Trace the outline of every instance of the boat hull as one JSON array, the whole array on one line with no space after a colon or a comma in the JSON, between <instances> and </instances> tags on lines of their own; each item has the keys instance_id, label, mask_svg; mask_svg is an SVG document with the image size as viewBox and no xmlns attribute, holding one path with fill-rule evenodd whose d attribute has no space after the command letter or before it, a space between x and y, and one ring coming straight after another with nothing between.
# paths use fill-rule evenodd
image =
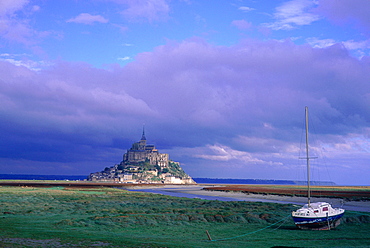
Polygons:
<instances>
[{"instance_id":1,"label":"boat hull","mask_svg":"<svg viewBox=\"0 0 370 248\"><path fill-rule=\"evenodd\" d=\"M295 223L295 225L301 229L313 229L322 230L334 228L340 224L340 220L344 213L339 213L341 214L325 217L294 217L293 215L293 219Z\"/></svg>"}]
</instances>

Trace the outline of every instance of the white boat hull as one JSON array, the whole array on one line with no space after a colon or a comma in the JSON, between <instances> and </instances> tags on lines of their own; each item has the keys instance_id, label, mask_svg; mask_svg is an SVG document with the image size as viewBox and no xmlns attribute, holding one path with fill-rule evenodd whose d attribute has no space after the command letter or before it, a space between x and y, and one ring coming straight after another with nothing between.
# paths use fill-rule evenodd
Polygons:
<instances>
[{"instance_id":1,"label":"white boat hull","mask_svg":"<svg viewBox=\"0 0 370 248\"><path fill-rule=\"evenodd\" d=\"M296 211L292 212L292 216L296 226L302 229L314 229L319 230L330 229L334 228L340 224L340 220L343 215L345 210L338 208L333 208L329 203L323 202L319 202L317 203L313 203L309 205L307 204L302 207Z\"/></svg>"}]
</instances>

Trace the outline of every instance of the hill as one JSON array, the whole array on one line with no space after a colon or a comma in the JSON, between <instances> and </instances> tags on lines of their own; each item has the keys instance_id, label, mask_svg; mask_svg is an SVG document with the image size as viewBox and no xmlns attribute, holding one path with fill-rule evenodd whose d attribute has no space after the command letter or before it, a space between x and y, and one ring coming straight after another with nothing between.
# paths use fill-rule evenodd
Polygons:
<instances>
[{"instance_id":1,"label":"hill","mask_svg":"<svg viewBox=\"0 0 370 248\"><path fill-rule=\"evenodd\" d=\"M102 171L89 174L88 180L93 181L109 181L129 183L153 183L176 184L195 184L194 180L188 175L184 171L181 167L179 162L176 162L169 159L169 154L161 153L158 151L154 145L147 145L145 134L144 130L140 141L133 143L131 148L123 155L123 159L120 163L111 167L107 167Z\"/></svg>"}]
</instances>

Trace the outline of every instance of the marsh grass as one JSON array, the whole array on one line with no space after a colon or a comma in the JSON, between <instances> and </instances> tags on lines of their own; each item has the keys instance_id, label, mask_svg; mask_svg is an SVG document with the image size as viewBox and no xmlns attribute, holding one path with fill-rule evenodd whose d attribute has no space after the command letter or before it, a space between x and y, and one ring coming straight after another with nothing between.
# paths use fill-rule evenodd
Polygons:
<instances>
[{"instance_id":1,"label":"marsh grass","mask_svg":"<svg viewBox=\"0 0 370 248\"><path fill-rule=\"evenodd\" d=\"M364 214L353 212L346 213L346 222L333 231L304 231L296 229L291 219L287 218L294 206L282 204L273 204L253 202L227 202L180 198L108 188L72 188L56 187L48 188L18 187L0 187L0 247L7 247L171 247L261 247L284 246L315 247L363 247L370 246L370 240L368 236L370 217ZM213 239L218 241L209 241L206 233L206 229Z\"/></svg>"}]
</instances>

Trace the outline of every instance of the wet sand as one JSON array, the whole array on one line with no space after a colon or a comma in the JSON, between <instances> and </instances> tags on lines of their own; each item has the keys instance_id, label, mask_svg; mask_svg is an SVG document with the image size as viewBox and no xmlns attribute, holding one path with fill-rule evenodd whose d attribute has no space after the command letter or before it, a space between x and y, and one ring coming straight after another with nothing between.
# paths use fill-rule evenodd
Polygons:
<instances>
[{"instance_id":1,"label":"wet sand","mask_svg":"<svg viewBox=\"0 0 370 248\"><path fill-rule=\"evenodd\" d=\"M247 194L239 192L229 192L215 191L203 190L205 185L169 185L167 186L160 186L130 187L130 190L161 194L175 196L179 197L196 198L211 200L230 201L242 201L267 202L285 204L295 204L300 206L308 202L306 197L287 196L252 194ZM341 207L349 211L355 211L370 212L370 201L346 201L342 199L334 198L321 198L312 197L310 202L328 202L334 207ZM211 185L206 185L208 188Z\"/></svg>"}]
</instances>

